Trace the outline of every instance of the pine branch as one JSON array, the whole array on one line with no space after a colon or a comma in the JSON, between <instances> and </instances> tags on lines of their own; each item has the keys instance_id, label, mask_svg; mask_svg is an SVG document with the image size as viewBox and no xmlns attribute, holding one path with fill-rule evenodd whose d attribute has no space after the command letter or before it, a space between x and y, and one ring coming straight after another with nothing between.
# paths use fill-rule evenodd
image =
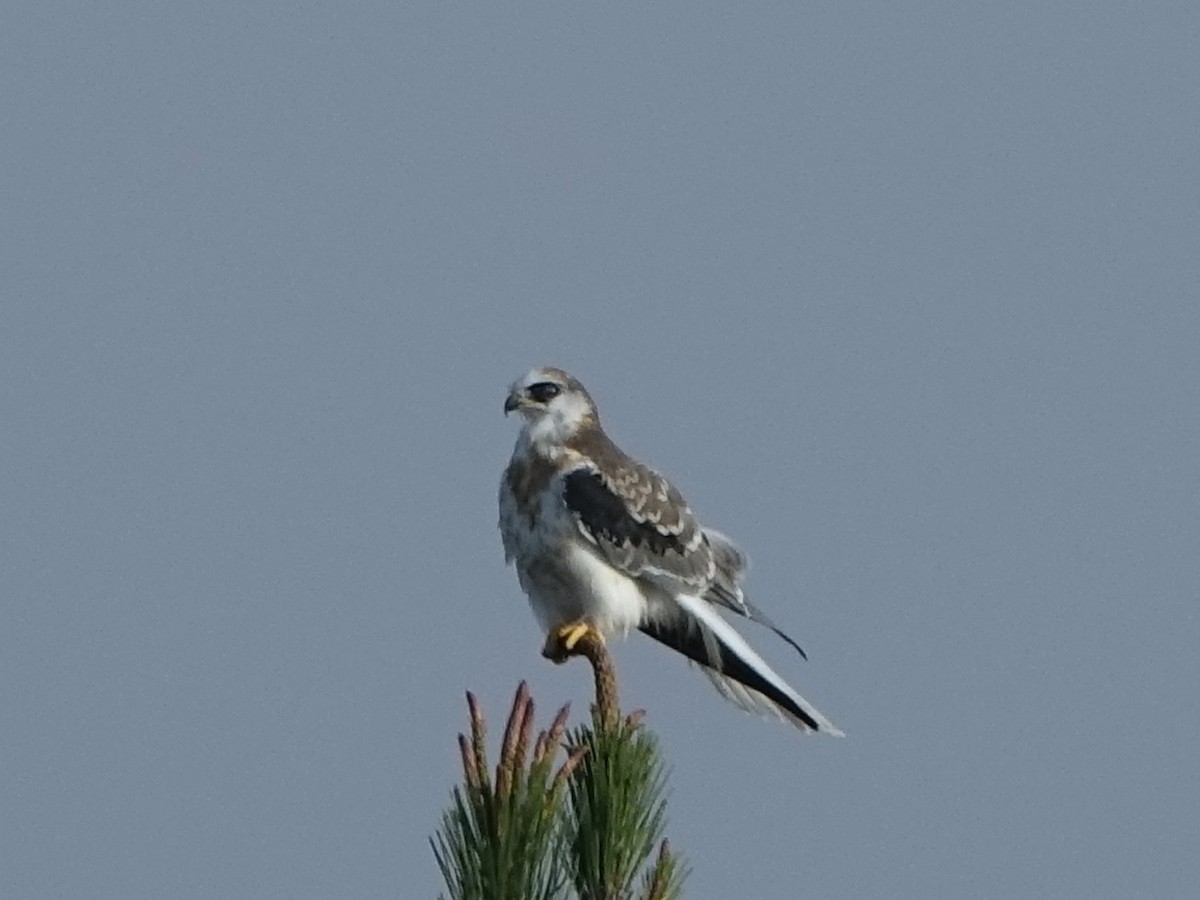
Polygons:
<instances>
[{"instance_id":1,"label":"pine branch","mask_svg":"<svg viewBox=\"0 0 1200 900\"><path fill-rule=\"evenodd\" d=\"M596 705L591 726L580 726L572 735L568 746L587 749L569 786L566 844L573 884L581 900L628 900L634 896L667 898L677 896L682 877L671 853L662 846L665 817L665 774L655 738L642 724L638 713L619 719L614 727L605 727L604 711Z\"/></svg>"},{"instance_id":2,"label":"pine branch","mask_svg":"<svg viewBox=\"0 0 1200 900\"><path fill-rule=\"evenodd\" d=\"M673 900L681 896L682 884L688 872L680 860L671 853L669 842L665 837L661 842L658 856L652 868L647 871L644 879L642 896L647 900Z\"/></svg>"},{"instance_id":3,"label":"pine branch","mask_svg":"<svg viewBox=\"0 0 1200 900\"><path fill-rule=\"evenodd\" d=\"M528 757L536 710L524 681L518 688L504 733L492 788L486 750L486 726L483 711L473 694L467 694L472 736L458 735L465 782L453 790L451 807L443 815L441 828L430 842L452 900L553 900L562 896L565 884L556 857L566 785L584 750L572 751L555 773L553 769L566 727L568 708L564 705L549 728L536 737L532 757Z\"/></svg>"},{"instance_id":4,"label":"pine branch","mask_svg":"<svg viewBox=\"0 0 1200 900\"><path fill-rule=\"evenodd\" d=\"M458 737L465 782L454 789L451 806L431 844L452 900L677 900L687 871L663 836L665 820L665 770L655 737L644 727L642 710L622 717L618 706L617 681L610 656L599 636L589 632L562 656L584 655L592 665L597 693L590 724L579 725L567 738L565 761L553 772L566 730L568 708L564 705L548 729L538 733L527 765L535 709L524 681L518 689L503 736L493 787L486 755L486 728L483 713L473 694L467 693L472 735Z\"/></svg>"}]
</instances>

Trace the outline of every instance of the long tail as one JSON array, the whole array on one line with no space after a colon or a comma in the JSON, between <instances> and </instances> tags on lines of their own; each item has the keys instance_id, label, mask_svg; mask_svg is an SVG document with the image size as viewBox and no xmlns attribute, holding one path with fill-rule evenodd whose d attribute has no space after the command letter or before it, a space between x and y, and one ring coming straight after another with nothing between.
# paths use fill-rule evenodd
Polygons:
<instances>
[{"instance_id":1,"label":"long tail","mask_svg":"<svg viewBox=\"0 0 1200 900\"><path fill-rule=\"evenodd\" d=\"M732 540L722 533L710 528L704 530L716 564L714 580L704 597L741 616L767 627L789 644L807 661L807 655L797 642L781 629L761 610L746 598L740 584L749 566L748 557Z\"/></svg>"},{"instance_id":2,"label":"long tail","mask_svg":"<svg viewBox=\"0 0 1200 900\"><path fill-rule=\"evenodd\" d=\"M640 626L641 631L699 664L723 696L747 710L778 716L791 721L804 731L817 731L843 737L843 732L800 695L759 656L736 630L705 600L681 594L676 600L688 614L668 621L651 621Z\"/></svg>"}]
</instances>

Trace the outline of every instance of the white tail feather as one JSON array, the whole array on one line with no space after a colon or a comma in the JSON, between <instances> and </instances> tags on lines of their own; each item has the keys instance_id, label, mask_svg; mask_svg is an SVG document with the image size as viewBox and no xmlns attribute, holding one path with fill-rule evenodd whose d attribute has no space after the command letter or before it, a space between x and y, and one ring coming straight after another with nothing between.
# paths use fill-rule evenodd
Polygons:
<instances>
[{"instance_id":1,"label":"white tail feather","mask_svg":"<svg viewBox=\"0 0 1200 900\"><path fill-rule=\"evenodd\" d=\"M737 656L774 687L791 700L818 724L820 730L834 736L845 735L797 692L762 659L736 630L707 602L698 598L682 594L675 597L676 601L700 623L705 632L706 643L712 638ZM714 671L705 669L705 674L709 676L721 694L741 707L750 711L770 714L790 720L805 730L811 730L810 726L793 716L763 695Z\"/></svg>"}]
</instances>

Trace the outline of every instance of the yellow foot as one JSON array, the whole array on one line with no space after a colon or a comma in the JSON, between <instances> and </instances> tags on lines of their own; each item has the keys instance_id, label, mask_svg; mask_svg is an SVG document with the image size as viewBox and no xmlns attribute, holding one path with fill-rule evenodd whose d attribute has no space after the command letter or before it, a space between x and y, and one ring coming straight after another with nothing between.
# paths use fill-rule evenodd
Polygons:
<instances>
[{"instance_id":1,"label":"yellow foot","mask_svg":"<svg viewBox=\"0 0 1200 900\"><path fill-rule=\"evenodd\" d=\"M548 633L542 653L545 657L558 664L565 662L574 652L578 644L586 637L591 636L601 644L605 643L602 634L588 622L583 619L558 626Z\"/></svg>"}]
</instances>

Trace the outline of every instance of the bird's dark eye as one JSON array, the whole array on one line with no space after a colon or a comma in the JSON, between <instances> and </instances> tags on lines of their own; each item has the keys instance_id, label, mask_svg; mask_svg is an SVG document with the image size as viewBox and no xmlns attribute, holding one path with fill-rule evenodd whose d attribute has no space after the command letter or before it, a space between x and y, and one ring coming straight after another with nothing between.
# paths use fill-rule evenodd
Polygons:
<instances>
[{"instance_id":1,"label":"bird's dark eye","mask_svg":"<svg viewBox=\"0 0 1200 900\"><path fill-rule=\"evenodd\" d=\"M552 382L542 382L531 385L528 389L528 395L535 401L539 403L546 403L550 401L562 392L560 386Z\"/></svg>"}]
</instances>

